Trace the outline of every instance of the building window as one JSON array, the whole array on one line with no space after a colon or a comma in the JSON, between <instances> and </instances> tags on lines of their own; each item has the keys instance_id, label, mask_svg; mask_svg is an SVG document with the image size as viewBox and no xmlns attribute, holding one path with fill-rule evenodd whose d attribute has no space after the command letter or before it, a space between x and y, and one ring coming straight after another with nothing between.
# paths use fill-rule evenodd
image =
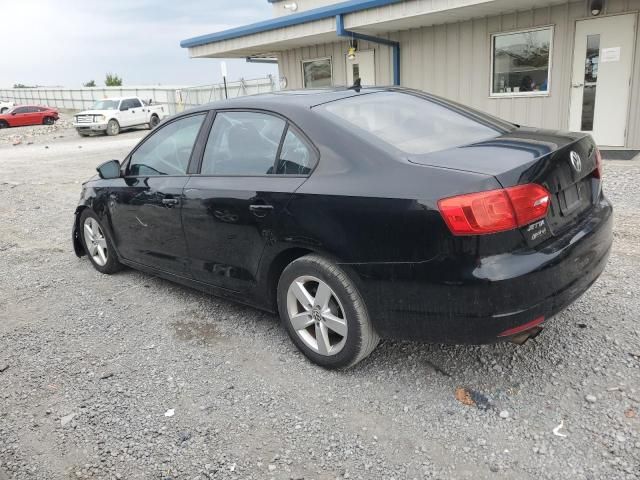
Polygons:
<instances>
[{"instance_id":1,"label":"building window","mask_svg":"<svg viewBox=\"0 0 640 480\"><path fill-rule=\"evenodd\" d=\"M302 62L302 66L304 83L304 88L311 88L328 87L332 85L332 66L330 58L324 58L320 59L316 59Z\"/></svg>"},{"instance_id":2,"label":"building window","mask_svg":"<svg viewBox=\"0 0 640 480\"><path fill-rule=\"evenodd\" d=\"M515 96L548 95L550 85L550 65L553 30L552 26L537 29L508 33L495 34L491 36L492 52L492 75L491 96Z\"/></svg>"}]
</instances>

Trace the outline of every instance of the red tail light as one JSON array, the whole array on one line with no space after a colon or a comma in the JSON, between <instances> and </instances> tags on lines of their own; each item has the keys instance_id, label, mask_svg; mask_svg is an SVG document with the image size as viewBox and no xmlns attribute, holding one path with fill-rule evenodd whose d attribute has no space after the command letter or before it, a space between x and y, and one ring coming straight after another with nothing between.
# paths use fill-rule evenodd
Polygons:
<instances>
[{"instance_id":1,"label":"red tail light","mask_svg":"<svg viewBox=\"0 0 640 480\"><path fill-rule=\"evenodd\" d=\"M544 187L534 184L527 184L501 189L474 193L442 199L438 203L438 207L446 223L454 235L474 235L495 233L512 229L526 225L546 216L550 199L550 194Z\"/></svg>"},{"instance_id":2,"label":"red tail light","mask_svg":"<svg viewBox=\"0 0 640 480\"><path fill-rule=\"evenodd\" d=\"M601 153L597 147L596 148L595 150L596 168L593 173L594 177L600 179L602 178L603 170L603 165Z\"/></svg>"}]
</instances>

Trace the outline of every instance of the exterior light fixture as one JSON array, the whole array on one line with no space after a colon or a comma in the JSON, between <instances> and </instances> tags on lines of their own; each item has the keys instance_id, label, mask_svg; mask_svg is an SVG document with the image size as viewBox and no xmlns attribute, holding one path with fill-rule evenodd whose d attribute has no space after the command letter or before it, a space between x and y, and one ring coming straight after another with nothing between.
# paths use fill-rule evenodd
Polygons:
<instances>
[{"instance_id":1,"label":"exterior light fixture","mask_svg":"<svg viewBox=\"0 0 640 480\"><path fill-rule=\"evenodd\" d=\"M358 47L357 42L358 41L353 38L352 37L349 43L349 47L347 53L347 58L350 62L351 61L355 60L356 56L357 49Z\"/></svg>"},{"instance_id":2,"label":"exterior light fixture","mask_svg":"<svg viewBox=\"0 0 640 480\"><path fill-rule=\"evenodd\" d=\"M597 16L602 12L603 8L603 0L592 0L590 3L590 11L592 15L593 16Z\"/></svg>"},{"instance_id":3,"label":"exterior light fixture","mask_svg":"<svg viewBox=\"0 0 640 480\"><path fill-rule=\"evenodd\" d=\"M298 4L295 2L290 2L292 3L287 3L283 5L283 8L291 11L294 12L298 9Z\"/></svg>"}]
</instances>

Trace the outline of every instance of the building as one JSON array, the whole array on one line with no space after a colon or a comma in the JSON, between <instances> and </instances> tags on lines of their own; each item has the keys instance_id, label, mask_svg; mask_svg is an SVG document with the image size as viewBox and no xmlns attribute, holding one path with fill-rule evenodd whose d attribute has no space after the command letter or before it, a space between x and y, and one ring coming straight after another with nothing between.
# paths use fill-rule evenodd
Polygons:
<instances>
[{"instance_id":1,"label":"building","mask_svg":"<svg viewBox=\"0 0 640 480\"><path fill-rule=\"evenodd\" d=\"M288 88L307 88L350 84L359 77L363 85L382 85L395 84L429 91L523 125L589 131L600 145L614 149L640 149L640 39L637 32L640 0L527 1L513 0L353 0L336 3L329 0L270 0L274 14L272 19L241 27L184 40L181 44L192 57L270 59L278 62L282 86Z\"/></svg>"}]
</instances>

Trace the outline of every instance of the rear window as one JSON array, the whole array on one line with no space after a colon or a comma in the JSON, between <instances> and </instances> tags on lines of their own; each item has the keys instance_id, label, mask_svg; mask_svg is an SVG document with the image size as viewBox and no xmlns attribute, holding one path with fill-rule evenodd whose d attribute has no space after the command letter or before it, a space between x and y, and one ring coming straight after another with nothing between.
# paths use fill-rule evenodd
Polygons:
<instances>
[{"instance_id":1,"label":"rear window","mask_svg":"<svg viewBox=\"0 0 640 480\"><path fill-rule=\"evenodd\" d=\"M480 117L476 118L471 114L467 115L460 111L446 107L428 99L402 92L381 92L356 96L320 105L316 108L326 112L350 129L354 127L360 130L372 140L376 138L408 154L424 154L469 144L497 137L502 133L498 127L493 127L490 121L482 122Z\"/></svg>"}]
</instances>

